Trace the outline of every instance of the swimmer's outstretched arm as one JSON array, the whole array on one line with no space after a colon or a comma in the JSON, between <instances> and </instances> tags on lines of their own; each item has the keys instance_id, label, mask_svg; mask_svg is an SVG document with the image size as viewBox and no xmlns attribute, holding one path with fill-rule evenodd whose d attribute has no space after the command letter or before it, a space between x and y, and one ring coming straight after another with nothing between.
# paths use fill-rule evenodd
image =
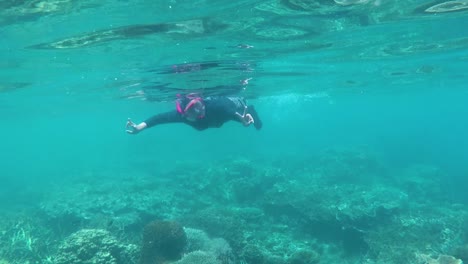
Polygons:
<instances>
[{"instance_id":1,"label":"swimmer's outstretched arm","mask_svg":"<svg viewBox=\"0 0 468 264\"><path fill-rule=\"evenodd\" d=\"M173 110L175 111L171 111L155 115L138 124L135 124L129 117L126 124L126 132L130 134L137 134L143 130L157 125L169 123L177 123L184 122L184 120L180 114L177 111Z\"/></svg>"}]
</instances>

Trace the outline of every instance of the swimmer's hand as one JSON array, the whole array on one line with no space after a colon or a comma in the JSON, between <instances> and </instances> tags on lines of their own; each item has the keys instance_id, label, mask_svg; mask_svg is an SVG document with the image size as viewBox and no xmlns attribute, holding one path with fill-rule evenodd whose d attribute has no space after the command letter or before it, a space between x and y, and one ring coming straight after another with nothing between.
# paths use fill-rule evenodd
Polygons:
<instances>
[{"instance_id":1,"label":"swimmer's hand","mask_svg":"<svg viewBox=\"0 0 468 264\"><path fill-rule=\"evenodd\" d=\"M236 114L244 126L249 126L249 125L254 123L254 120L251 114L247 113L247 105L244 109L243 115L237 112L236 113Z\"/></svg>"},{"instance_id":2,"label":"swimmer's hand","mask_svg":"<svg viewBox=\"0 0 468 264\"><path fill-rule=\"evenodd\" d=\"M129 134L137 134L142 130L145 128L146 128L147 124L144 122L143 122L139 124L138 125L133 122L129 117L126 124L126 132Z\"/></svg>"},{"instance_id":3,"label":"swimmer's hand","mask_svg":"<svg viewBox=\"0 0 468 264\"><path fill-rule=\"evenodd\" d=\"M244 117L244 124L245 126L249 126L249 125L254 123L254 120L252 116L250 115L252 114L246 114Z\"/></svg>"}]
</instances>

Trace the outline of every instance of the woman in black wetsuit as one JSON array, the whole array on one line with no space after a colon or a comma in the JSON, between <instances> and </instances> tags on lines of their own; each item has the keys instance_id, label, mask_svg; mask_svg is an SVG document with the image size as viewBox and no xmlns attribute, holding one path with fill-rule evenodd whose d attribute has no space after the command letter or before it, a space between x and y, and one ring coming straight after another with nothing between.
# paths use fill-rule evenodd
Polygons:
<instances>
[{"instance_id":1,"label":"woman in black wetsuit","mask_svg":"<svg viewBox=\"0 0 468 264\"><path fill-rule=\"evenodd\" d=\"M215 127L219 128L226 122L231 120L239 122L246 126L253 124L257 130L261 129L262 123L253 105L247 106L246 101L241 97L212 96L203 98L192 94L185 96L180 96L176 101L176 110L158 114L138 124L133 123L129 118L126 125L126 132L130 134L136 134L147 128L152 127L156 125L168 123L184 123L189 125L198 130L202 130Z\"/></svg>"}]
</instances>

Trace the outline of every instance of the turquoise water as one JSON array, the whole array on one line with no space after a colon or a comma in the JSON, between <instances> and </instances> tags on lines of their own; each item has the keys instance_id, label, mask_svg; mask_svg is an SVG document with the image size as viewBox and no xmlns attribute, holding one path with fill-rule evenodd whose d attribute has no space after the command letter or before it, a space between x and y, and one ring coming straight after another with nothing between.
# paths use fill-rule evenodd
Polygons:
<instances>
[{"instance_id":1,"label":"turquoise water","mask_svg":"<svg viewBox=\"0 0 468 264\"><path fill-rule=\"evenodd\" d=\"M186 228L195 228L226 241L232 249L230 260L212 260L201 263L401 263L426 263L444 254L468 261L468 211L466 207L468 144L467 70L468 59L467 2L463 0L448 2L445 7L460 9L448 13L440 1L407 0L398 2L381 0L343 1L270 0L266 1L135 1L7 0L0 3L0 81L1 139L0 208L5 216L0 222L0 262L11 263L134 263L128 259L68 262L57 260L68 236L83 229L106 229L122 243L135 244L134 260L139 258L142 228L152 220L178 221ZM204 95L240 95L256 106L265 126L260 131L231 122L220 128L201 132L180 124L163 125L132 136L125 133L125 120L141 121L156 113L174 109L175 94L195 91ZM199 220L208 215L220 220L216 223ZM133 201L119 206L120 199Z\"/></svg>"}]
</instances>

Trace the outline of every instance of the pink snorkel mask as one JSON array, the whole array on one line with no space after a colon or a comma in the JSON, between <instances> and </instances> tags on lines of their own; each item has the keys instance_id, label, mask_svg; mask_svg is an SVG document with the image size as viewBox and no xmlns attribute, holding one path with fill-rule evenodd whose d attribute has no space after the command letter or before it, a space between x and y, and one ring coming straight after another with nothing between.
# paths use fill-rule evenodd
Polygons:
<instances>
[{"instance_id":1,"label":"pink snorkel mask","mask_svg":"<svg viewBox=\"0 0 468 264\"><path fill-rule=\"evenodd\" d=\"M196 118L200 119L204 117L203 107L204 109L203 101L201 97L195 95L195 94L192 93L185 96L188 100L190 100L183 109L181 104L183 99L182 99L180 95L176 96L179 97L176 101L176 108L177 112L183 115L186 115L188 110L189 110L193 107L201 108L199 109L192 109L197 113L201 113Z\"/></svg>"}]
</instances>

